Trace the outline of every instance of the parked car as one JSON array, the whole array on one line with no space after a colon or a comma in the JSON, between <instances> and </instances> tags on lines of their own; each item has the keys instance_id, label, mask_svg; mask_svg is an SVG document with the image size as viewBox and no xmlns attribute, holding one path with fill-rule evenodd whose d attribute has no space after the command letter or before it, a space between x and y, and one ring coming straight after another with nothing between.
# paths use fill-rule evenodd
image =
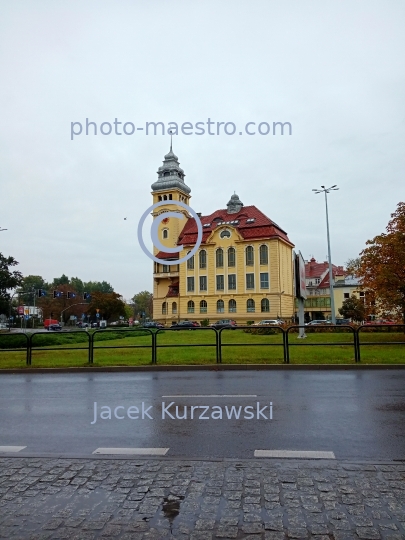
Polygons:
<instances>
[{"instance_id":1,"label":"parked car","mask_svg":"<svg viewBox=\"0 0 405 540\"><path fill-rule=\"evenodd\" d=\"M264 326L271 325L281 325L285 322L278 319L275 320L263 320L256 324L255 326L259 326L266 325Z\"/></svg>"},{"instance_id":2,"label":"parked car","mask_svg":"<svg viewBox=\"0 0 405 540\"><path fill-rule=\"evenodd\" d=\"M60 331L62 330L62 326L59 324L51 324L47 326L47 330L56 331Z\"/></svg>"},{"instance_id":3,"label":"parked car","mask_svg":"<svg viewBox=\"0 0 405 540\"><path fill-rule=\"evenodd\" d=\"M146 322L143 324L143 328L152 328L161 329L165 328L163 324L159 323L160 322L148 321L150 322Z\"/></svg>"},{"instance_id":4,"label":"parked car","mask_svg":"<svg viewBox=\"0 0 405 540\"><path fill-rule=\"evenodd\" d=\"M313 320L308 323L306 323L306 326L326 325L331 325L333 324L332 321L328 320Z\"/></svg>"},{"instance_id":5,"label":"parked car","mask_svg":"<svg viewBox=\"0 0 405 540\"><path fill-rule=\"evenodd\" d=\"M336 325L349 325L351 323L350 319L336 319Z\"/></svg>"},{"instance_id":6,"label":"parked car","mask_svg":"<svg viewBox=\"0 0 405 540\"><path fill-rule=\"evenodd\" d=\"M213 327L217 329L224 328L229 328L236 329L237 324L236 323L234 320L226 319L222 319L210 325Z\"/></svg>"},{"instance_id":7,"label":"parked car","mask_svg":"<svg viewBox=\"0 0 405 540\"><path fill-rule=\"evenodd\" d=\"M199 327L199 323L195 321L180 321L180 322L173 324L172 324L171 328L176 330L187 329L193 329Z\"/></svg>"}]
</instances>

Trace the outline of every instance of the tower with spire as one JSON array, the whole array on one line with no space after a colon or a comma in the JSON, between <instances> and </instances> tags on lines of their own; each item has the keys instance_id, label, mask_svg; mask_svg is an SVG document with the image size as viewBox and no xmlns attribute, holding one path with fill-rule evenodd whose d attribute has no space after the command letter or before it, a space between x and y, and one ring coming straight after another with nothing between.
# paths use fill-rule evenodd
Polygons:
<instances>
[{"instance_id":1,"label":"tower with spire","mask_svg":"<svg viewBox=\"0 0 405 540\"><path fill-rule=\"evenodd\" d=\"M174 211L184 214L184 220L180 219L168 218L159 224L159 237L162 244L171 247L175 246L180 233L184 226L189 215L185 209L180 206L175 204L176 200L188 205L191 197L190 193L191 189L187 186L184 180L185 176L184 170L180 166L177 156L174 154L171 141L169 152L164 157L163 165L157 170L158 178L151 186L152 190L153 204L163 201L170 201L166 208L164 205L156 209L153 215L155 217L163 212Z\"/></svg>"}]
</instances>

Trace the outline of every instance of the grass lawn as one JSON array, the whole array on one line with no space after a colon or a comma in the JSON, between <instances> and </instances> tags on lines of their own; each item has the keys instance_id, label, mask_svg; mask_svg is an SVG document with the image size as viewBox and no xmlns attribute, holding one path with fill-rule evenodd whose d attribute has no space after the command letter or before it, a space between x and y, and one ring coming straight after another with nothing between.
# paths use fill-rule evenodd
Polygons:
<instances>
[{"instance_id":1,"label":"grass lawn","mask_svg":"<svg viewBox=\"0 0 405 540\"><path fill-rule=\"evenodd\" d=\"M202 331L183 330L179 331L163 331L157 333L157 363L167 365L187 365L216 364L216 345L215 332L209 329ZM296 333L289 334L290 364L354 364L353 334L345 331L322 333L308 329L306 339L298 339ZM94 346L94 366L117 366L150 365L152 356L151 345L151 335L140 332L112 331L96 332ZM240 329L222 331L222 364L283 364L282 332L271 335L247 333ZM36 335L33 340L32 367L68 367L88 365L88 336L84 331L74 333L46 334ZM405 334L393 332L362 332L360 336L362 364L398 364L405 363L405 345L398 342L405 342ZM8 334L8 338L3 339L4 334L0 334L0 369L9 368L26 367L26 350L3 351L1 347L10 347L13 340L15 347L23 346L25 338L14 334ZM383 345L366 345L373 341L383 342ZM57 350L48 350L51 346Z\"/></svg>"}]
</instances>

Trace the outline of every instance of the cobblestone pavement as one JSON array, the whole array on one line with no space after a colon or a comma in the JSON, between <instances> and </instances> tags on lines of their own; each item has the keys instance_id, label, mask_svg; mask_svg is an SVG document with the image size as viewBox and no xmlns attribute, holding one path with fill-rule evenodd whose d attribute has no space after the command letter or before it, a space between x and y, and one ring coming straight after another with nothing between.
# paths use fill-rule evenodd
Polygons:
<instances>
[{"instance_id":1,"label":"cobblestone pavement","mask_svg":"<svg viewBox=\"0 0 405 540\"><path fill-rule=\"evenodd\" d=\"M367 464L332 461L247 460L243 461L196 461L137 459L59 459L23 457L16 458L2 457L0 461L0 538L39 540L45 539L62 540L120 539L124 540L171 539L212 540L226 538L275 540L313 538L319 540L372 539L405 540L405 463Z\"/></svg>"}]
</instances>

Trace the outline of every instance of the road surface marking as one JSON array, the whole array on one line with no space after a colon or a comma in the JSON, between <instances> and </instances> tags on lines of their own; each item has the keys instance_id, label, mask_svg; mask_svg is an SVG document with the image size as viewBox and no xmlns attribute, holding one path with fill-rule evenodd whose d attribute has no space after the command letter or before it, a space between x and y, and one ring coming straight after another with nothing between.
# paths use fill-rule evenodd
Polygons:
<instances>
[{"instance_id":1,"label":"road surface marking","mask_svg":"<svg viewBox=\"0 0 405 540\"><path fill-rule=\"evenodd\" d=\"M257 395L163 395L162 398L252 398L257 397Z\"/></svg>"},{"instance_id":2,"label":"road surface marking","mask_svg":"<svg viewBox=\"0 0 405 540\"><path fill-rule=\"evenodd\" d=\"M297 458L320 459L336 459L333 452L325 451L303 451L281 450L254 450L254 457L287 458Z\"/></svg>"},{"instance_id":3,"label":"road surface marking","mask_svg":"<svg viewBox=\"0 0 405 540\"><path fill-rule=\"evenodd\" d=\"M105 454L138 455L158 455L163 456L168 452L169 448L97 448L92 454Z\"/></svg>"},{"instance_id":4,"label":"road surface marking","mask_svg":"<svg viewBox=\"0 0 405 540\"><path fill-rule=\"evenodd\" d=\"M12 452L19 452L27 447L25 446L0 446L0 452L5 452L3 453Z\"/></svg>"}]
</instances>

